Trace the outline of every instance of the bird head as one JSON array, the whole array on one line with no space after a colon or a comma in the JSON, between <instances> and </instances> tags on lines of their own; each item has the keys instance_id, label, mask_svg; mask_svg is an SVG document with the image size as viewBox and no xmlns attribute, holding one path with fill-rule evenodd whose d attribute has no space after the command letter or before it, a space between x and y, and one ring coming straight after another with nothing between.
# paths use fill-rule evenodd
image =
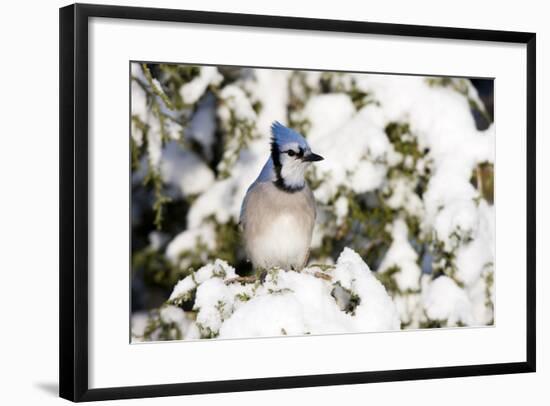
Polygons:
<instances>
[{"instance_id":1,"label":"bird head","mask_svg":"<svg viewBox=\"0 0 550 406\"><path fill-rule=\"evenodd\" d=\"M307 168L312 162L323 160L323 157L312 152L305 138L294 130L290 129L275 121L271 127L272 136L271 147L271 155L274 167L276 177L275 182L278 186L288 191L294 191L302 189L305 184L305 180L304 176Z\"/></svg>"}]
</instances>

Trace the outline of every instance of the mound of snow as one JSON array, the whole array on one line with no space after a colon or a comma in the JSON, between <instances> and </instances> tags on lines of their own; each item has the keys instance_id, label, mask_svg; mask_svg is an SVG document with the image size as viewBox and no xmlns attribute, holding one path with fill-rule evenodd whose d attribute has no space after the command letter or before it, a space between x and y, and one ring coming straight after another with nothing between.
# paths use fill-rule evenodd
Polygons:
<instances>
[{"instance_id":1,"label":"mound of snow","mask_svg":"<svg viewBox=\"0 0 550 406\"><path fill-rule=\"evenodd\" d=\"M234 269L221 259L201 268L196 272L180 281L175 287L169 300L172 305L188 300L194 296L194 310L197 314L193 326L189 325L189 319L181 316L185 322L181 330L189 331L197 328L202 338L236 338L268 336L384 331L400 329L400 320L395 305L383 286L376 278L359 255L349 248L344 248L334 267L321 269L317 266L310 266L299 272L276 269L270 270L263 279L254 281L238 279ZM172 322L177 322L178 318L172 318Z\"/></svg>"},{"instance_id":2,"label":"mound of snow","mask_svg":"<svg viewBox=\"0 0 550 406\"><path fill-rule=\"evenodd\" d=\"M423 295L424 304L427 315L431 320L445 320L448 326L453 326L462 323L467 325L471 325L475 324L472 314L472 308L466 292L462 289L450 278L446 276L440 276L430 283Z\"/></svg>"}]
</instances>

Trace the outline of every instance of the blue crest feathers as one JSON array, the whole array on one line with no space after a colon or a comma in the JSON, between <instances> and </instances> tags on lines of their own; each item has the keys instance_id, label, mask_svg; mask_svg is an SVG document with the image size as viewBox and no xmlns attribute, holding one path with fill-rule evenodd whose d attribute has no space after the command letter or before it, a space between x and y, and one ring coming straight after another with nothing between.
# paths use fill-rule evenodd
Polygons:
<instances>
[{"instance_id":1,"label":"blue crest feathers","mask_svg":"<svg viewBox=\"0 0 550 406\"><path fill-rule=\"evenodd\" d=\"M308 145L305 139L302 135L295 131L291 129L286 127L277 121L274 121L271 127L272 137L272 142L276 143L279 147L289 143L297 143L301 148L307 149Z\"/></svg>"}]
</instances>

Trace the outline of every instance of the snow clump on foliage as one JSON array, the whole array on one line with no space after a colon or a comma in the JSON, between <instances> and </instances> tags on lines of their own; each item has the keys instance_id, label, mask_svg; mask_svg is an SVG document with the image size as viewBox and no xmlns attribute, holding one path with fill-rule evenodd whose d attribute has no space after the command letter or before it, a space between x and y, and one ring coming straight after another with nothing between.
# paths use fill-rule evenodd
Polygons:
<instances>
[{"instance_id":1,"label":"snow clump on foliage","mask_svg":"<svg viewBox=\"0 0 550 406\"><path fill-rule=\"evenodd\" d=\"M159 325L170 325L176 337L183 339L210 338L236 338L266 336L316 334L352 332L386 331L400 328L399 316L390 296L359 256L352 249L344 249L334 267L309 266L300 272L273 269L267 272L262 281L246 282L239 280L234 268L221 259L206 265L177 283L166 304L160 308ZM160 333L152 330L145 337L143 323L137 323L141 331L134 330L135 339L152 339L151 335ZM189 300L194 297L193 313L188 313L177 306Z\"/></svg>"}]
</instances>

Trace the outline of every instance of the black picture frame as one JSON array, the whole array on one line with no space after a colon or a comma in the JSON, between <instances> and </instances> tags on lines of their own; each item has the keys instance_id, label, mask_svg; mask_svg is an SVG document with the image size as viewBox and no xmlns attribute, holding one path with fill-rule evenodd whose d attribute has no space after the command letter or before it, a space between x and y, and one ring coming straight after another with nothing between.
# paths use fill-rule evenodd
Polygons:
<instances>
[{"instance_id":1,"label":"black picture frame","mask_svg":"<svg viewBox=\"0 0 550 406\"><path fill-rule=\"evenodd\" d=\"M73 4L60 9L60 215L60 331L59 366L60 396L73 402L227 392L410 380L534 372L536 368L536 185L535 159L536 137L536 34L532 33L348 21L244 14L82 4ZM191 23L319 31L499 42L525 44L527 51L526 77L527 83L527 200L526 281L527 293L526 354L523 362L332 374L301 376L284 376L267 378L90 389L88 383L88 145L88 20L93 17Z\"/></svg>"}]
</instances>

